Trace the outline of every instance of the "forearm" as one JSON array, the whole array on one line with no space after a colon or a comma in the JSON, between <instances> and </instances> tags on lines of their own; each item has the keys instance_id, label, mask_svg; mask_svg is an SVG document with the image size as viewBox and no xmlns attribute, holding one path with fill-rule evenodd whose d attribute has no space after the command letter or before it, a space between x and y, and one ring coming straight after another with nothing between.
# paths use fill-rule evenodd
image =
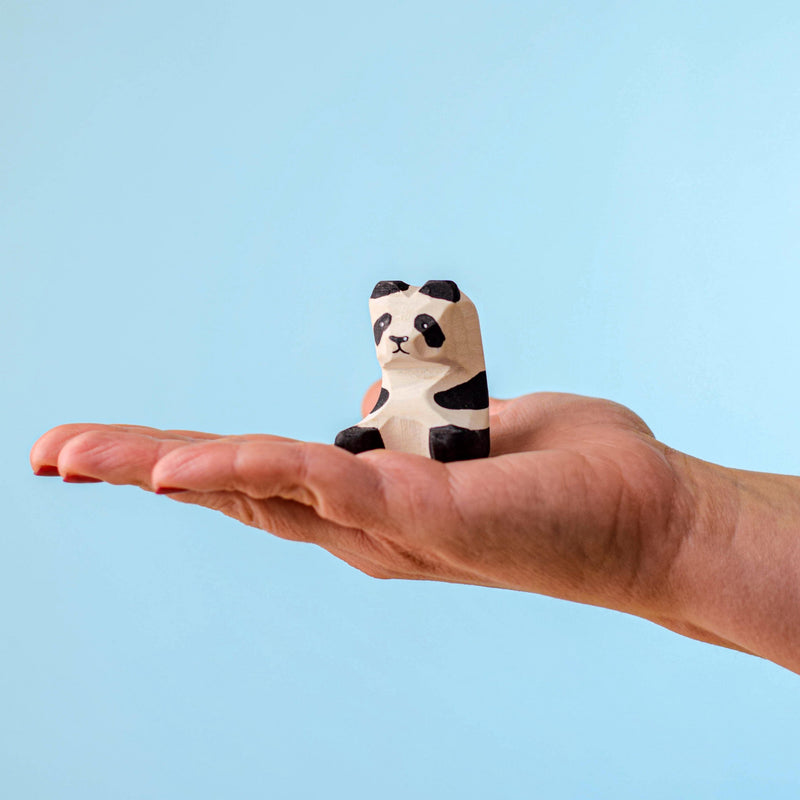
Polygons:
<instances>
[{"instance_id":1,"label":"forearm","mask_svg":"<svg viewBox=\"0 0 800 800\"><path fill-rule=\"evenodd\" d=\"M729 469L685 456L677 456L686 477L684 494L680 501L685 507L686 527L671 575L672 593L678 624L708 634L695 636L754 653L800 673L800 478Z\"/></svg>"}]
</instances>

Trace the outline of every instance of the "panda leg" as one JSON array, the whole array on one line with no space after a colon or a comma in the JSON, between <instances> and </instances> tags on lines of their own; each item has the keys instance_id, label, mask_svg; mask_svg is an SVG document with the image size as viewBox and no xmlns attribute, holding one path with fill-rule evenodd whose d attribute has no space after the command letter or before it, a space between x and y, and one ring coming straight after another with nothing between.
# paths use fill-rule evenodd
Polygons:
<instances>
[{"instance_id":1,"label":"panda leg","mask_svg":"<svg viewBox=\"0 0 800 800\"><path fill-rule=\"evenodd\" d=\"M431 458L443 462L447 462L489 457L490 445L489 429L474 430L452 425L432 427L429 432L429 447Z\"/></svg>"},{"instance_id":2,"label":"panda leg","mask_svg":"<svg viewBox=\"0 0 800 800\"><path fill-rule=\"evenodd\" d=\"M385 447L379 428L369 427L352 426L339 432L336 437L334 444L355 454L376 449L384 449Z\"/></svg>"}]
</instances>

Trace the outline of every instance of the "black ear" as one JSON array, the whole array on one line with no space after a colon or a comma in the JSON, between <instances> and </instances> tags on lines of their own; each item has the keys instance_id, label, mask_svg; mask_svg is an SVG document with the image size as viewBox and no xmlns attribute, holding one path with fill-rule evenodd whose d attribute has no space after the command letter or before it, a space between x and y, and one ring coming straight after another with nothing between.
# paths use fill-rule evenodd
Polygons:
<instances>
[{"instance_id":1,"label":"black ear","mask_svg":"<svg viewBox=\"0 0 800 800\"><path fill-rule=\"evenodd\" d=\"M388 295L397 292L406 291L410 285L402 281L379 281L375 286L369 299L374 299Z\"/></svg>"},{"instance_id":2,"label":"black ear","mask_svg":"<svg viewBox=\"0 0 800 800\"><path fill-rule=\"evenodd\" d=\"M433 298L446 300L452 302L459 302L461 295L460 290L455 282L450 280L428 280L419 290L419 292L428 295Z\"/></svg>"}]
</instances>

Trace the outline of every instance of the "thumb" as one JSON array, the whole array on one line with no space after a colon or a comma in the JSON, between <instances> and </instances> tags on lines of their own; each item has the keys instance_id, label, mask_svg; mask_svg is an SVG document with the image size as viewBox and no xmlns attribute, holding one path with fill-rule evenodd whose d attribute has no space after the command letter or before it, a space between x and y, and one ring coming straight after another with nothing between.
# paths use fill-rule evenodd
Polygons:
<instances>
[{"instance_id":1,"label":"thumb","mask_svg":"<svg viewBox=\"0 0 800 800\"><path fill-rule=\"evenodd\" d=\"M362 418L367 416L371 411L377 401L380 391L382 381L378 380L371 385L367 390L362 401L361 407L362 411Z\"/></svg>"}]
</instances>

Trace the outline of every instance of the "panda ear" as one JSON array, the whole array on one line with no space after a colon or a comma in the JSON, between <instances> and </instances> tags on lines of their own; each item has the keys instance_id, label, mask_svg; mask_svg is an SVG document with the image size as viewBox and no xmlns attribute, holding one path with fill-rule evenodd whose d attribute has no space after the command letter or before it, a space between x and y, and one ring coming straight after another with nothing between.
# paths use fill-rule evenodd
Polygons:
<instances>
[{"instance_id":1,"label":"panda ear","mask_svg":"<svg viewBox=\"0 0 800 800\"><path fill-rule=\"evenodd\" d=\"M369 299L374 299L388 295L397 292L405 291L409 288L409 284L398 280L393 281L379 281L375 286Z\"/></svg>"},{"instance_id":2,"label":"panda ear","mask_svg":"<svg viewBox=\"0 0 800 800\"><path fill-rule=\"evenodd\" d=\"M418 291L433 298L440 299L452 302L458 302L462 296L456 282L449 280L428 280Z\"/></svg>"}]
</instances>

